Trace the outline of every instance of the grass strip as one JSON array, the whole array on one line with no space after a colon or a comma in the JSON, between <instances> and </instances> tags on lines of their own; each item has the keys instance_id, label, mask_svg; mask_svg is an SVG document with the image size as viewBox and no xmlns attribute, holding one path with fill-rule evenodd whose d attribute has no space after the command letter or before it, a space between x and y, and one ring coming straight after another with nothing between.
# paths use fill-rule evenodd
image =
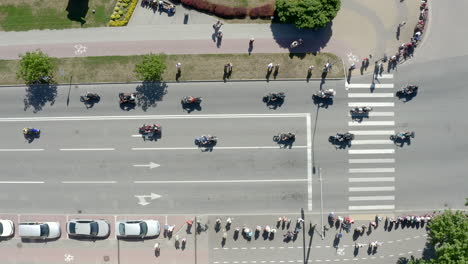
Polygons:
<instances>
[{"instance_id":1,"label":"grass strip","mask_svg":"<svg viewBox=\"0 0 468 264\"><path fill-rule=\"evenodd\" d=\"M334 66L326 78L343 78L344 74L341 59L334 54L326 53L320 53L316 55L308 53L309 54L254 54L250 55L226 54L166 55L167 69L163 76L163 81L176 81L177 70L175 66L177 62L182 63L182 69L179 81L202 80L223 80L224 74L224 64L233 63L233 70L230 80L266 79L268 63L281 64L276 79L299 78L306 80L309 66L314 65L314 69L312 73L312 78L320 78L323 66L328 61ZM142 61L143 56L139 55L132 56L110 56L67 58L55 58L56 71L53 78L59 83L68 83L72 75L72 83L119 82L131 82L138 81L134 72L134 65ZM18 60L0 60L0 84L23 84L22 80L15 79L18 65ZM272 73L270 80L274 80Z\"/></svg>"}]
</instances>

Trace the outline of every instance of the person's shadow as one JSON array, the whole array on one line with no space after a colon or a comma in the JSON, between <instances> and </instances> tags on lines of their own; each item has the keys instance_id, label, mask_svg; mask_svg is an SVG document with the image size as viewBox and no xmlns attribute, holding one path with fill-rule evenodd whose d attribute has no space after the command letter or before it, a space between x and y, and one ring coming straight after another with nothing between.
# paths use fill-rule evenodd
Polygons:
<instances>
[{"instance_id":1,"label":"person's shadow","mask_svg":"<svg viewBox=\"0 0 468 264\"><path fill-rule=\"evenodd\" d=\"M249 42L248 53L250 56L253 50L253 45L254 44L250 43Z\"/></svg>"},{"instance_id":2,"label":"person's shadow","mask_svg":"<svg viewBox=\"0 0 468 264\"><path fill-rule=\"evenodd\" d=\"M269 81L272 73L272 69L268 69L265 77L267 81L268 83Z\"/></svg>"}]
</instances>

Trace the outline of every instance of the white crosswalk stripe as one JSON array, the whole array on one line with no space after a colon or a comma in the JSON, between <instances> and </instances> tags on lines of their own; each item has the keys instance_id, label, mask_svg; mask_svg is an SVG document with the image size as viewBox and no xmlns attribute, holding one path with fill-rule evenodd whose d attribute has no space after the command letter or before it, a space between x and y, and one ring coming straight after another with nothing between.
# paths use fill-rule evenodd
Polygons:
<instances>
[{"instance_id":1,"label":"white crosswalk stripe","mask_svg":"<svg viewBox=\"0 0 468 264\"><path fill-rule=\"evenodd\" d=\"M373 107L372 111L365 114L352 114L347 111L349 132L355 135L356 139L352 140L348 153L349 157L348 162L349 165L348 170L348 194L348 210L352 211L387 210L394 210L395 195L394 197L396 177L393 176L396 170L394 166L396 161L394 157L391 156L395 154L394 142L390 140L388 136L395 134L395 112L390 109L395 107L395 96L392 91L395 87L393 83L393 74L383 74L376 77L379 80L372 83L346 84L347 95L348 99L348 107L352 108L359 107ZM364 158L356 158L361 155Z\"/></svg>"}]
</instances>

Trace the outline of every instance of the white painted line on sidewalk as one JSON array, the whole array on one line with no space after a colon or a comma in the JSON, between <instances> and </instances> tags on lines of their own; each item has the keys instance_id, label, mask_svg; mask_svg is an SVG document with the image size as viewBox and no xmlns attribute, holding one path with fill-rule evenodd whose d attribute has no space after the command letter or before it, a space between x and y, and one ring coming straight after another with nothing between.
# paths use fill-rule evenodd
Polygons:
<instances>
[{"instance_id":1,"label":"white painted line on sidewalk","mask_svg":"<svg viewBox=\"0 0 468 264\"><path fill-rule=\"evenodd\" d=\"M395 133L395 131L393 130L356 130L352 131L348 131L351 133L355 135L394 135Z\"/></svg>"},{"instance_id":2,"label":"white painted line on sidewalk","mask_svg":"<svg viewBox=\"0 0 468 264\"><path fill-rule=\"evenodd\" d=\"M395 149L348 149L348 154L393 154L395 153Z\"/></svg>"},{"instance_id":3,"label":"white painted line on sidewalk","mask_svg":"<svg viewBox=\"0 0 468 264\"><path fill-rule=\"evenodd\" d=\"M64 149L60 149L60 151L112 151L116 149L114 148L79 148L81 149L77 148L62 148Z\"/></svg>"},{"instance_id":4,"label":"white painted line on sidewalk","mask_svg":"<svg viewBox=\"0 0 468 264\"><path fill-rule=\"evenodd\" d=\"M350 168L349 171L349 173L393 173L395 172L395 168Z\"/></svg>"},{"instance_id":5,"label":"white painted line on sidewalk","mask_svg":"<svg viewBox=\"0 0 468 264\"><path fill-rule=\"evenodd\" d=\"M364 106L373 107L394 107L394 102L349 102L348 105L348 107L366 107Z\"/></svg>"},{"instance_id":6,"label":"white painted line on sidewalk","mask_svg":"<svg viewBox=\"0 0 468 264\"><path fill-rule=\"evenodd\" d=\"M238 150L259 149L279 149L284 150L277 146L263 146L243 147L218 147L216 146L212 148L214 149L229 150ZM158 148L133 148L131 149L136 151L151 150L197 150L202 149L204 148L192 147L176 147L172 148L166 147L162 147ZM294 146L293 144L292 149L303 149L308 147L306 146Z\"/></svg>"},{"instance_id":7,"label":"white painted line on sidewalk","mask_svg":"<svg viewBox=\"0 0 468 264\"><path fill-rule=\"evenodd\" d=\"M395 200L395 196L351 196L350 198L349 196L349 201L382 201L391 200Z\"/></svg>"},{"instance_id":8,"label":"white painted line on sidewalk","mask_svg":"<svg viewBox=\"0 0 468 264\"><path fill-rule=\"evenodd\" d=\"M394 94L392 93L348 93L348 98L390 98L394 97Z\"/></svg>"},{"instance_id":9,"label":"white painted line on sidewalk","mask_svg":"<svg viewBox=\"0 0 468 264\"><path fill-rule=\"evenodd\" d=\"M67 184L114 184L118 182L114 181L63 181L60 183Z\"/></svg>"},{"instance_id":10,"label":"white painted line on sidewalk","mask_svg":"<svg viewBox=\"0 0 468 264\"><path fill-rule=\"evenodd\" d=\"M352 143L352 145L379 145L390 144L394 144L394 142L390 140L353 140Z\"/></svg>"},{"instance_id":11,"label":"white painted line on sidewalk","mask_svg":"<svg viewBox=\"0 0 468 264\"><path fill-rule=\"evenodd\" d=\"M394 84L379 84L377 83L373 84L369 83L365 84L358 84L352 83L345 86L348 88L356 88L371 89L371 87L376 89L393 88L394 88Z\"/></svg>"},{"instance_id":12,"label":"white painted line on sidewalk","mask_svg":"<svg viewBox=\"0 0 468 264\"><path fill-rule=\"evenodd\" d=\"M364 178L349 178L349 182L351 183L364 182L393 182L395 181L395 177L368 177Z\"/></svg>"},{"instance_id":13,"label":"white painted line on sidewalk","mask_svg":"<svg viewBox=\"0 0 468 264\"><path fill-rule=\"evenodd\" d=\"M366 116L373 117L378 117L376 116L383 117L392 117L394 116L394 112L372 112L374 111L364 114L357 114L351 115L349 111L348 112L348 116L351 117L351 116L358 117L368 117Z\"/></svg>"},{"instance_id":14,"label":"white painted line on sidewalk","mask_svg":"<svg viewBox=\"0 0 468 264\"><path fill-rule=\"evenodd\" d=\"M395 122L393 121L364 121L360 122L356 121L349 121L348 124L348 126L394 126L395 124Z\"/></svg>"},{"instance_id":15,"label":"white painted line on sidewalk","mask_svg":"<svg viewBox=\"0 0 468 264\"><path fill-rule=\"evenodd\" d=\"M44 151L44 149L0 149L0 152L25 152L32 151L30 152Z\"/></svg>"},{"instance_id":16,"label":"white painted line on sidewalk","mask_svg":"<svg viewBox=\"0 0 468 264\"><path fill-rule=\"evenodd\" d=\"M393 186L385 186L383 187L349 187L349 192L360 192L383 191L394 191L395 189L395 187Z\"/></svg>"},{"instance_id":17,"label":"white painted line on sidewalk","mask_svg":"<svg viewBox=\"0 0 468 264\"><path fill-rule=\"evenodd\" d=\"M275 182L273 183L282 182L307 182L307 179L267 179L265 180L212 180L190 181L163 181L165 180L157 181L134 181L134 183L139 184L155 183L162 184L195 184L216 183L270 183Z\"/></svg>"},{"instance_id":18,"label":"white painted line on sidewalk","mask_svg":"<svg viewBox=\"0 0 468 264\"><path fill-rule=\"evenodd\" d=\"M395 206L393 205L364 205L360 206L350 206L349 205L348 210L394 210L395 208Z\"/></svg>"},{"instance_id":19,"label":"white painted line on sidewalk","mask_svg":"<svg viewBox=\"0 0 468 264\"><path fill-rule=\"evenodd\" d=\"M117 120L145 120L152 119L150 120L175 119L218 119L241 118L281 118L302 117L306 117L307 113L286 113L284 114L219 114L203 115L199 114L193 115L146 115L124 116L76 116L54 117L34 117L12 118L0 118L0 122L29 122L36 121L34 122L53 121L94 121Z\"/></svg>"},{"instance_id":20,"label":"white painted line on sidewalk","mask_svg":"<svg viewBox=\"0 0 468 264\"><path fill-rule=\"evenodd\" d=\"M308 113L306 118L307 130L307 176L308 196L308 211L312 211L312 160L312 144L311 140L312 136L311 127L311 117L310 113Z\"/></svg>"},{"instance_id":21,"label":"white painted line on sidewalk","mask_svg":"<svg viewBox=\"0 0 468 264\"><path fill-rule=\"evenodd\" d=\"M43 181L0 181L0 184L42 184L45 182Z\"/></svg>"},{"instance_id":22,"label":"white painted line on sidewalk","mask_svg":"<svg viewBox=\"0 0 468 264\"><path fill-rule=\"evenodd\" d=\"M393 79L393 74L381 74L383 75L379 75L378 74L377 79Z\"/></svg>"}]
</instances>

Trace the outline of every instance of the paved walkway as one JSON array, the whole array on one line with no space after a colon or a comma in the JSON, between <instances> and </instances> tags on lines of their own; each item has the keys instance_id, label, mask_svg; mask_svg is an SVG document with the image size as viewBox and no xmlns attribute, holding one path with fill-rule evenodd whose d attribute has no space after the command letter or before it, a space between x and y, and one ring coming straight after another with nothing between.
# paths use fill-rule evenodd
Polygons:
<instances>
[{"instance_id":1,"label":"paved walkway","mask_svg":"<svg viewBox=\"0 0 468 264\"><path fill-rule=\"evenodd\" d=\"M288 46L294 39L304 38L304 44L298 48L296 52L332 52L347 60L357 60L369 54L380 57L386 52L393 53L398 45L395 35L397 25L403 20L407 21L407 27L403 29L400 38L406 41L410 38L418 13L419 0L407 0L402 3L398 1L350 0L343 1L341 10L330 26L317 32L313 31L299 30L290 25L264 24L225 24L222 28L224 35L222 42L218 46L213 31L212 24L137 25L120 28L95 28L17 32L0 32L0 59L17 59L20 53L40 48L51 56L58 57L121 55L142 54L163 52L167 54L240 53L248 53L248 39L253 36L255 41L252 53L284 53L289 52Z\"/></svg>"}]
</instances>

